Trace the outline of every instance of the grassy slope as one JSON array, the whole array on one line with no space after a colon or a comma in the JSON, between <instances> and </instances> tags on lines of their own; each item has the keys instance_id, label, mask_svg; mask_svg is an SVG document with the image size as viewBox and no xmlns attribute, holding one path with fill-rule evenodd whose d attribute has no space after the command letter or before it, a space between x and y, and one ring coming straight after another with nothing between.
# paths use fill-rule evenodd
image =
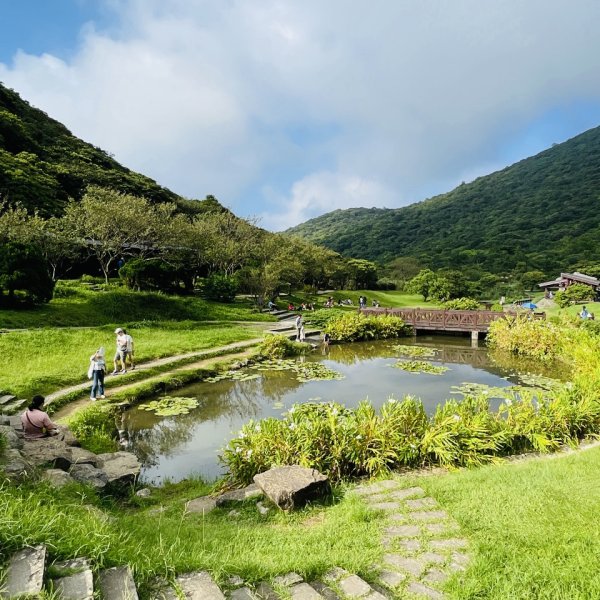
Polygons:
<instances>
[{"instance_id":1,"label":"grassy slope","mask_svg":"<svg viewBox=\"0 0 600 600\"><path fill-rule=\"evenodd\" d=\"M600 554L600 527L596 526L600 510L600 447L556 459L543 459L459 472L443 477L429 477L418 482L430 493L459 521L464 535L470 537L476 548L475 560L464 581L451 587L453 599L509 599L586 600L600 597L600 576L597 559Z\"/></svg>"}]
</instances>

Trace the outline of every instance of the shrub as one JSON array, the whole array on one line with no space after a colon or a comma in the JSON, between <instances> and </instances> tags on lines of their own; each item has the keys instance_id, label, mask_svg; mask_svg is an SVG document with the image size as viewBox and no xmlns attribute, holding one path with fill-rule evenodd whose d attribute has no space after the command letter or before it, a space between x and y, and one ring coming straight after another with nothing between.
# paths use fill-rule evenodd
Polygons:
<instances>
[{"instance_id":1,"label":"shrub","mask_svg":"<svg viewBox=\"0 0 600 600\"><path fill-rule=\"evenodd\" d=\"M3 435L5 434L0 433L0 456L2 455L7 446L7 441L5 436Z\"/></svg>"},{"instance_id":2,"label":"shrub","mask_svg":"<svg viewBox=\"0 0 600 600\"><path fill-rule=\"evenodd\" d=\"M362 340L379 339L385 339L408 335L412 332L412 328L409 326L399 317L387 315L375 316L368 316L358 313L346 313L336 318L329 320L324 329L325 332L330 334L332 341L349 342Z\"/></svg>"},{"instance_id":3,"label":"shrub","mask_svg":"<svg viewBox=\"0 0 600 600\"><path fill-rule=\"evenodd\" d=\"M183 269L175 267L158 258L145 260L141 259L133 259L124 264L119 270L119 275L129 289L151 291L175 292L181 290L181 282L187 282L187 289L191 291L191 282L190 278Z\"/></svg>"},{"instance_id":4,"label":"shrub","mask_svg":"<svg viewBox=\"0 0 600 600\"><path fill-rule=\"evenodd\" d=\"M591 301L594 297L594 292L592 288L584 284L572 284L564 290L559 290L554 297L555 302L562 308L563 308L574 302L587 301Z\"/></svg>"},{"instance_id":5,"label":"shrub","mask_svg":"<svg viewBox=\"0 0 600 600\"><path fill-rule=\"evenodd\" d=\"M93 452L110 452L117 449L116 437L117 431L117 427L115 423L116 411L116 407L103 403L96 403L76 413L69 421L68 425L73 433L84 447Z\"/></svg>"},{"instance_id":6,"label":"shrub","mask_svg":"<svg viewBox=\"0 0 600 600\"><path fill-rule=\"evenodd\" d=\"M203 284L202 293L205 298L216 301L229 303L234 301L238 288L238 282L233 278L220 275L211 275L204 280Z\"/></svg>"},{"instance_id":7,"label":"shrub","mask_svg":"<svg viewBox=\"0 0 600 600\"><path fill-rule=\"evenodd\" d=\"M444 308L451 310L480 310L480 303L476 300L471 298L463 297L449 300L444 303Z\"/></svg>"},{"instance_id":8,"label":"shrub","mask_svg":"<svg viewBox=\"0 0 600 600\"><path fill-rule=\"evenodd\" d=\"M487 338L489 346L518 355L529 356L544 360L556 357L561 349L561 343L564 339L564 333L553 323L543 320L533 320L526 317L516 317L496 320L490 324L489 332Z\"/></svg>"},{"instance_id":9,"label":"shrub","mask_svg":"<svg viewBox=\"0 0 600 600\"><path fill-rule=\"evenodd\" d=\"M263 357L272 359L298 355L306 352L312 347L308 344L295 342L282 335L270 335L264 339L259 346L259 354Z\"/></svg>"}]
</instances>

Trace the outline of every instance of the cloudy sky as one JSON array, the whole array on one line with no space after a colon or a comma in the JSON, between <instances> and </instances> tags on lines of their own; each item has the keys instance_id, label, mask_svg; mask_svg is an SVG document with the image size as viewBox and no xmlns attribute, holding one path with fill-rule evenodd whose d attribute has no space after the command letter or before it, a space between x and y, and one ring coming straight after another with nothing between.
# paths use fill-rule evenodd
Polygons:
<instances>
[{"instance_id":1,"label":"cloudy sky","mask_svg":"<svg viewBox=\"0 0 600 600\"><path fill-rule=\"evenodd\" d=\"M0 0L0 81L65 125L76 135L113 154L118 161L189 198L202 198L211 193L240 216L258 216L263 227L279 231L333 209L362 206L398 207L429 197L536 153L600 123L600 2L596 0Z\"/></svg>"}]
</instances>

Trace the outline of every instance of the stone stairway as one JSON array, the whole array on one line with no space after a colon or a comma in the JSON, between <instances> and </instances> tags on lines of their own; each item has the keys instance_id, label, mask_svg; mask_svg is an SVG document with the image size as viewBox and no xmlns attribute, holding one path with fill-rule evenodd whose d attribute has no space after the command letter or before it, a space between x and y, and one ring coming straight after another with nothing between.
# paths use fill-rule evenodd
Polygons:
<instances>
[{"instance_id":1,"label":"stone stairway","mask_svg":"<svg viewBox=\"0 0 600 600\"><path fill-rule=\"evenodd\" d=\"M23 410L28 403L28 400L24 399L19 399L15 396L9 393L4 391L0 391L0 413L3 413L5 415L13 415L21 410Z\"/></svg>"}]
</instances>

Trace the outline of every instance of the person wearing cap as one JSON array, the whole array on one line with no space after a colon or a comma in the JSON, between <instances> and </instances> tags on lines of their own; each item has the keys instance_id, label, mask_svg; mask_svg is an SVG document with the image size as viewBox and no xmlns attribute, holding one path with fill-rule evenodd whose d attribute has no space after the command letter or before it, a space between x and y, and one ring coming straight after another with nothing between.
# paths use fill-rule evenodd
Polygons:
<instances>
[{"instance_id":1,"label":"person wearing cap","mask_svg":"<svg viewBox=\"0 0 600 600\"><path fill-rule=\"evenodd\" d=\"M126 334L122 328L115 329L116 339L116 352L113 361L114 369L112 373L113 375L119 373L126 373L126 360L128 343ZM119 360L121 363L121 369L119 372L118 365Z\"/></svg>"},{"instance_id":2,"label":"person wearing cap","mask_svg":"<svg viewBox=\"0 0 600 600\"><path fill-rule=\"evenodd\" d=\"M92 384L90 400L94 401L98 398L103 399L105 398L104 391L104 377L106 370L105 355L104 348L100 347L90 358L89 376L91 374Z\"/></svg>"}]
</instances>

